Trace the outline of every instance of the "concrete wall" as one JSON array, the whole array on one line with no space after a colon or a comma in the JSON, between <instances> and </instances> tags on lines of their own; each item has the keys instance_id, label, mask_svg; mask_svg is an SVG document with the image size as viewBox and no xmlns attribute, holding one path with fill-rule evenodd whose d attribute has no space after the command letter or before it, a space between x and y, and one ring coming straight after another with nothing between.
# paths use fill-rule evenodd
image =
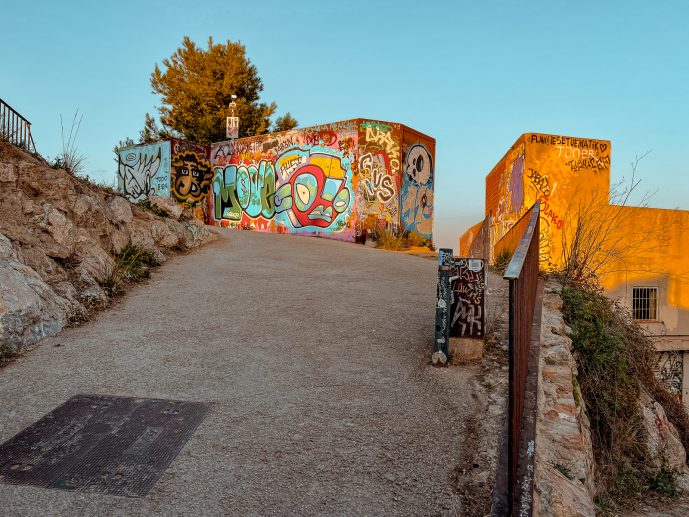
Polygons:
<instances>
[{"instance_id":1,"label":"concrete wall","mask_svg":"<svg viewBox=\"0 0 689 517\"><path fill-rule=\"evenodd\" d=\"M492 214L491 237L493 243L497 242L538 199L542 202L541 211L540 260L542 269L553 269L562 263L562 232L569 219L576 218L575 207L592 203L599 199L607 203L610 189L610 141L530 133L521 136L486 177L486 215Z\"/></svg>"},{"instance_id":2,"label":"concrete wall","mask_svg":"<svg viewBox=\"0 0 689 517\"><path fill-rule=\"evenodd\" d=\"M122 149L118 154L118 188L131 201L135 203L144 200L150 195L170 196L170 168L171 146L169 141L160 141L150 144L132 146Z\"/></svg>"},{"instance_id":3,"label":"concrete wall","mask_svg":"<svg viewBox=\"0 0 689 517\"><path fill-rule=\"evenodd\" d=\"M364 235L373 236L384 230L413 232L424 238L432 239L433 191L435 140L396 123L359 119L353 119L318 126L213 144L211 148L211 160L214 170L209 209L211 223L227 227L325 237L354 242Z\"/></svg>"},{"instance_id":4,"label":"concrete wall","mask_svg":"<svg viewBox=\"0 0 689 517\"><path fill-rule=\"evenodd\" d=\"M628 207L610 206L609 211L616 222L614 239L624 239L625 245L601 279L610 297L621 300L627 307L632 308L632 288L637 287L658 287L658 320L654 322L646 322L641 324L655 335L689 335L689 211L656 209L640 207Z\"/></svg>"}]
</instances>

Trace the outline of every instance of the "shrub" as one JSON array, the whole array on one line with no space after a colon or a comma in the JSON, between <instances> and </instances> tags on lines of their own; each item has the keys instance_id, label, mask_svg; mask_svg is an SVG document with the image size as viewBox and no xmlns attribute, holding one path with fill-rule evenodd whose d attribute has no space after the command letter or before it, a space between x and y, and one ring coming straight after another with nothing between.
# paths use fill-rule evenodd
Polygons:
<instances>
[{"instance_id":1,"label":"shrub","mask_svg":"<svg viewBox=\"0 0 689 517\"><path fill-rule=\"evenodd\" d=\"M388 250L400 250L407 249L409 246L406 239L403 235L398 236L391 232L387 230L383 230L379 235L377 240L376 247Z\"/></svg>"},{"instance_id":2,"label":"shrub","mask_svg":"<svg viewBox=\"0 0 689 517\"><path fill-rule=\"evenodd\" d=\"M0 342L0 367L1 367L8 363L18 356L16 351L12 349L5 344Z\"/></svg>"},{"instance_id":3,"label":"shrub","mask_svg":"<svg viewBox=\"0 0 689 517\"><path fill-rule=\"evenodd\" d=\"M129 242L117 257L114 265L110 271L106 274L101 285L110 297L121 295L126 284L138 281L142 279L150 277L150 268L159 265L153 252L131 242Z\"/></svg>"},{"instance_id":4,"label":"shrub","mask_svg":"<svg viewBox=\"0 0 689 517\"><path fill-rule=\"evenodd\" d=\"M492 267L494 271L498 273L503 274L510 262L513 256L513 252L509 250L504 250L499 253L495 259Z\"/></svg>"}]
</instances>

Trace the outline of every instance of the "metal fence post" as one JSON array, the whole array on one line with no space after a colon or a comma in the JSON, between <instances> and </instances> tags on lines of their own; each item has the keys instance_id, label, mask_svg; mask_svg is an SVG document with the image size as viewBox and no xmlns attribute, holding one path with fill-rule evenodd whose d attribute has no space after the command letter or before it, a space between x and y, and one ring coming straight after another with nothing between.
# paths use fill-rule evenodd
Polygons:
<instances>
[{"instance_id":1,"label":"metal fence post","mask_svg":"<svg viewBox=\"0 0 689 517\"><path fill-rule=\"evenodd\" d=\"M448 360L449 350L448 352L450 328L450 309L452 301L452 294L450 282L450 278L452 273L453 257L453 249L442 248L438 252L438 276L434 351L432 355L432 361L434 365L445 365Z\"/></svg>"}]
</instances>

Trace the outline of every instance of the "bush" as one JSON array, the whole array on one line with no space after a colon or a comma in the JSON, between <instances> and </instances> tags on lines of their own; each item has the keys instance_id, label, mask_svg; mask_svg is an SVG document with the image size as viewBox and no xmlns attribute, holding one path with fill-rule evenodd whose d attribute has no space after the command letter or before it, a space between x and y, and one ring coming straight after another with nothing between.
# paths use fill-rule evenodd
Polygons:
<instances>
[{"instance_id":1,"label":"bush","mask_svg":"<svg viewBox=\"0 0 689 517\"><path fill-rule=\"evenodd\" d=\"M142 209L150 212L156 215L161 217L168 218L169 214L156 206L151 204L148 199L144 199L136 203L136 207L137 206Z\"/></svg>"},{"instance_id":2,"label":"bush","mask_svg":"<svg viewBox=\"0 0 689 517\"><path fill-rule=\"evenodd\" d=\"M399 236L387 230L383 230L378 236L376 247L389 250L405 250L414 247L426 247L433 251L435 250L431 240L424 238L413 232L408 232Z\"/></svg>"},{"instance_id":3,"label":"bush","mask_svg":"<svg viewBox=\"0 0 689 517\"><path fill-rule=\"evenodd\" d=\"M17 353L12 349L3 343L0 343L0 367L1 367L10 362L17 357Z\"/></svg>"},{"instance_id":4,"label":"bush","mask_svg":"<svg viewBox=\"0 0 689 517\"><path fill-rule=\"evenodd\" d=\"M513 252L509 250L504 250L499 253L495 259L492 267L494 271L500 274L504 273L512 258Z\"/></svg>"},{"instance_id":5,"label":"bush","mask_svg":"<svg viewBox=\"0 0 689 517\"><path fill-rule=\"evenodd\" d=\"M383 230L379 235L377 240L376 247L388 250L403 250L409 248L407 241L403 235L398 236L391 232L387 230Z\"/></svg>"}]
</instances>

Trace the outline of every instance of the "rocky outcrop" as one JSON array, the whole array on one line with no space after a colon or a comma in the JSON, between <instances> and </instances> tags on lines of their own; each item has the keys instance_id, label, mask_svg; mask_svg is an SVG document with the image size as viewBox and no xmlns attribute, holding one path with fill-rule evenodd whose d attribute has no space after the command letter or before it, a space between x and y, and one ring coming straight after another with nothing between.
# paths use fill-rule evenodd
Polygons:
<instances>
[{"instance_id":1,"label":"rocky outcrop","mask_svg":"<svg viewBox=\"0 0 689 517\"><path fill-rule=\"evenodd\" d=\"M7 143L0 142L0 344L15 350L57 333L71 320L79 320L95 308L107 303L108 298L101 286L113 269L116 258L130 241L151 250L162 263L169 253L199 246L213 237L202 223L185 218L182 210L162 199L159 204L167 217L160 217L131 203L114 192L50 167L43 161Z\"/></svg>"},{"instance_id":2,"label":"rocky outcrop","mask_svg":"<svg viewBox=\"0 0 689 517\"><path fill-rule=\"evenodd\" d=\"M570 330L565 324L561 311L563 302L559 295L561 288L556 282L547 281L544 288L544 294L540 346L538 412L536 431L536 442L534 515L549 516L595 516L595 507L592 499L595 494L595 469L589 424L584 403L578 388L576 363L572 355L572 340L566 335Z\"/></svg>"}]
</instances>

